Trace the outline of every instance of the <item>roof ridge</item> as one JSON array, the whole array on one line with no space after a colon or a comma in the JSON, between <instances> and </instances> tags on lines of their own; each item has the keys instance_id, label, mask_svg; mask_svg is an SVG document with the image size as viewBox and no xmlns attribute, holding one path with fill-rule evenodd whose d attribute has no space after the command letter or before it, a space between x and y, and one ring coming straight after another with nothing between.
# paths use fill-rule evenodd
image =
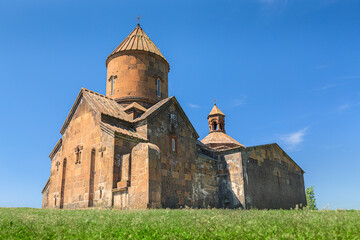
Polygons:
<instances>
[{"instance_id":1,"label":"roof ridge","mask_svg":"<svg viewBox=\"0 0 360 240\"><path fill-rule=\"evenodd\" d=\"M61 128L60 133L64 134L77 108L81 102L81 99L85 99L91 108L97 113L108 115L127 122L132 122L128 115L124 112L124 108L114 100L114 99L101 94L90 90L85 88L81 88L81 89L65 120L65 121ZM103 102L106 101L107 103Z\"/></svg>"},{"instance_id":2,"label":"roof ridge","mask_svg":"<svg viewBox=\"0 0 360 240\"><path fill-rule=\"evenodd\" d=\"M148 111L147 110L146 108L142 106L138 103L136 102L132 102L132 103L125 107L124 110L125 111L130 110L128 109L134 108L138 109L144 112Z\"/></svg>"},{"instance_id":3,"label":"roof ridge","mask_svg":"<svg viewBox=\"0 0 360 240\"><path fill-rule=\"evenodd\" d=\"M174 96L170 96L172 97L165 98L156 103L145 111L141 116L133 120L133 122L138 122L143 120L147 118L147 117L151 115L158 110L161 106L169 101L174 98Z\"/></svg>"},{"instance_id":4,"label":"roof ridge","mask_svg":"<svg viewBox=\"0 0 360 240\"><path fill-rule=\"evenodd\" d=\"M106 98L110 100L116 101L112 98L107 96L93 91L85 88L83 87L82 86L81 90L92 93L93 94Z\"/></svg>"}]
</instances>

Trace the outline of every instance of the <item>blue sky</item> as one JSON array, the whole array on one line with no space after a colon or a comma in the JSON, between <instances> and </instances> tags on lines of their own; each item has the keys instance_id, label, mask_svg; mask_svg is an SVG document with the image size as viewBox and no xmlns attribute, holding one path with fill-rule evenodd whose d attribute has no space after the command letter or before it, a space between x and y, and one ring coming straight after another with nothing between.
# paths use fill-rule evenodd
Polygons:
<instances>
[{"instance_id":1,"label":"blue sky","mask_svg":"<svg viewBox=\"0 0 360 240\"><path fill-rule=\"evenodd\" d=\"M228 134L246 146L250 146L276 142L306 171L305 178L306 187L314 185L319 208L360 208L360 146L360 1L318 0L186 1L127 1L13 0L0 2L0 79L1 83L0 106L1 110L0 131L0 207L41 207L41 191L49 175L50 163L48 155L60 137L59 131L81 87L105 94L106 71L105 59L111 52L136 26L136 16L141 15L141 26L169 61L171 68L169 75L169 95L175 95L198 132L201 138L205 137L208 130L206 118L216 97L218 107L226 114L226 129Z\"/></svg>"}]
</instances>

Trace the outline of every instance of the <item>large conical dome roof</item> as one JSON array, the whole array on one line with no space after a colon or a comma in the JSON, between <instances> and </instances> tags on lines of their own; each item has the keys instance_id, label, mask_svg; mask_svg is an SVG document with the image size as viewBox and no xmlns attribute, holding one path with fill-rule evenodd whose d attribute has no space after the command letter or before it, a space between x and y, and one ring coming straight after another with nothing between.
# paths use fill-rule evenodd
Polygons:
<instances>
[{"instance_id":1,"label":"large conical dome roof","mask_svg":"<svg viewBox=\"0 0 360 240\"><path fill-rule=\"evenodd\" d=\"M156 46L151 40L140 26L139 23L134 30L122 41L108 57L106 61L106 66L110 60L117 55L119 55L124 52L131 51L140 51L149 52L154 54L162 58L167 64L169 67L169 64L158 48Z\"/></svg>"}]
</instances>

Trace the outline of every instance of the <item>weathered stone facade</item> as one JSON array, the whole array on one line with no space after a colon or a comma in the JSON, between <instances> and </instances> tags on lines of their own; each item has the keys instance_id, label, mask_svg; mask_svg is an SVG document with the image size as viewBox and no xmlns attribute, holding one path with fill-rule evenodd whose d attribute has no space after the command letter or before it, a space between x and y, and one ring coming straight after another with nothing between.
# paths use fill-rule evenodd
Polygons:
<instances>
[{"instance_id":1,"label":"weathered stone facade","mask_svg":"<svg viewBox=\"0 0 360 240\"><path fill-rule=\"evenodd\" d=\"M85 89L81 90L60 132L62 136L50 154L51 163L50 176L43 190L43 208L58 208L71 209L95 207L102 208L131 209L162 208L178 208L186 206L200 208L214 207L219 208L293 208L297 205L306 205L303 175L303 170L276 144L246 147L227 135L225 131L225 114L215 105L208 116L209 134L201 142L197 133L175 97L168 97L168 78L169 64L161 53L138 25L132 33L111 53L106 62L108 70L106 96Z\"/></svg>"}]
</instances>

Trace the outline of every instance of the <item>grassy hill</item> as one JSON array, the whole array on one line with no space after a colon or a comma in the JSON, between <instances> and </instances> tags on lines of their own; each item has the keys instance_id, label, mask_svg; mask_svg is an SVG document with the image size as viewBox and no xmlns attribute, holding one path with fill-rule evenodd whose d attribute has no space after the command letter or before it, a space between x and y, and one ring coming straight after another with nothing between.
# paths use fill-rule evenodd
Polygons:
<instances>
[{"instance_id":1,"label":"grassy hill","mask_svg":"<svg viewBox=\"0 0 360 240\"><path fill-rule=\"evenodd\" d=\"M21 208L0 208L0 239L170 239L283 239L360 239L360 211L355 210L341 211L280 210L202 210L183 209L177 210L141 210L135 211L97 210L52 210Z\"/></svg>"}]
</instances>

